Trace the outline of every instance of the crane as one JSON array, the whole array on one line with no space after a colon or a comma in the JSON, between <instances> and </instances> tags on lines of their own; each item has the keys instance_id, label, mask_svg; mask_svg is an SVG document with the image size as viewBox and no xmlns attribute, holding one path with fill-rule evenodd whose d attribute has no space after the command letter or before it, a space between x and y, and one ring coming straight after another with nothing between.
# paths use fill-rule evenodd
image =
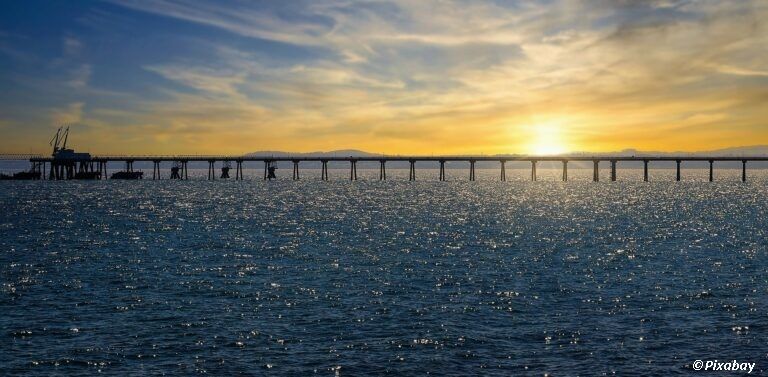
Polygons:
<instances>
[{"instance_id":1,"label":"crane","mask_svg":"<svg viewBox=\"0 0 768 377\"><path fill-rule=\"evenodd\" d=\"M64 139L62 147L62 150L65 150L68 138L69 131L70 127L68 125L67 127L64 134Z\"/></svg>"},{"instance_id":2,"label":"crane","mask_svg":"<svg viewBox=\"0 0 768 377\"><path fill-rule=\"evenodd\" d=\"M58 150L59 140L60 140L60 136L62 129L60 126L55 135L51 140L49 143L53 148L53 155L55 155Z\"/></svg>"}]
</instances>

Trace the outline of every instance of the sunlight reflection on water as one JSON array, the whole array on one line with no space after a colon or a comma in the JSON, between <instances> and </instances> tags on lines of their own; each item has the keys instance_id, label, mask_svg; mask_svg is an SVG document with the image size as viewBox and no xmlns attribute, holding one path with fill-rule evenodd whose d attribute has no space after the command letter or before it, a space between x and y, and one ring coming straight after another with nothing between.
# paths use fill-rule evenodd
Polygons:
<instances>
[{"instance_id":1,"label":"sunlight reflection on water","mask_svg":"<svg viewBox=\"0 0 768 377\"><path fill-rule=\"evenodd\" d=\"M5 339L0 362L8 373L33 374L110 372L115 374L206 371L210 373L297 374L425 374L592 374L633 371L651 374L682 372L695 359L743 360L765 365L764 343L768 318L766 253L768 174L751 170L749 183L740 183L740 170L717 170L717 183L706 183L706 170L684 170L684 182L674 183L674 170L652 170L652 182L642 183L642 170L619 170L619 182L609 183L607 168L602 171L603 182L594 184L590 169L571 169L569 183L562 183L560 169L540 169L541 182L531 183L529 170L508 170L508 182L498 182L498 170L480 170L478 182L468 182L467 170L448 169L448 182L436 182L437 170L419 169L416 182L407 182L407 170L388 170L388 182L378 182L378 170L360 170L358 182L348 182L348 170L331 170L331 182L319 182L319 171L307 170L303 180L294 183L283 169L277 182L262 182L256 171L248 181L34 182L2 182L0 226L0 321Z\"/></svg>"}]
</instances>

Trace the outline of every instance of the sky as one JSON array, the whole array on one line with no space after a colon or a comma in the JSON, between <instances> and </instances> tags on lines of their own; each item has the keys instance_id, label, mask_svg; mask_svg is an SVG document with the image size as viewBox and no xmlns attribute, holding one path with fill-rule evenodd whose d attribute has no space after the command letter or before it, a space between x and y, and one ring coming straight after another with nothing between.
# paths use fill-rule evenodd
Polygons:
<instances>
[{"instance_id":1,"label":"sky","mask_svg":"<svg viewBox=\"0 0 768 377\"><path fill-rule=\"evenodd\" d=\"M464 154L602 152L632 149L651 151L697 151L768 143L768 1L626 0L466 1L434 0L354 1L342 0L240 1L210 0L45 1L29 0L0 2L0 153L50 153L49 141L59 126L71 126L70 147L99 154L238 154L264 150L306 152L352 148L386 154Z\"/></svg>"}]
</instances>

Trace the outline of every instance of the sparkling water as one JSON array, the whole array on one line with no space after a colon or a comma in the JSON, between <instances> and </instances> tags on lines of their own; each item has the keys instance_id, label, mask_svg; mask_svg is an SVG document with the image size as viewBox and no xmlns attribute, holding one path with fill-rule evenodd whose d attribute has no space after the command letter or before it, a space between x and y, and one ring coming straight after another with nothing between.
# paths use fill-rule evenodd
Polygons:
<instances>
[{"instance_id":1,"label":"sparkling water","mask_svg":"<svg viewBox=\"0 0 768 377\"><path fill-rule=\"evenodd\" d=\"M642 183L642 170L619 171L619 182L591 182L592 170L571 170L569 183L559 182L560 170L540 170L540 182L528 182L530 171L507 171L509 182L498 182L498 170L482 170L477 182L468 182L466 170L448 170L449 182L436 182L437 170L419 170L416 182L407 182L407 170L388 170L388 182L378 182L378 170L359 171L360 181L348 182L348 170L332 170L330 183L319 181L319 171L302 171L302 181L293 182L283 169L279 181L265 182L252 175L245 181L189 181L1 182L0 187L0 363L4 374L38 375L104 373L118 375L174 374L331 375L521 375L670 374L691 372L694 360L757 362L753 375L768 369L765 347L768 336L768 174L750 170L748 183L741 183L739 170L717 171L715 183L708 183L706 170L684 171L684 182L674 182L674 170L652 171L652 182Z\"/></svg>"}]
</instances>

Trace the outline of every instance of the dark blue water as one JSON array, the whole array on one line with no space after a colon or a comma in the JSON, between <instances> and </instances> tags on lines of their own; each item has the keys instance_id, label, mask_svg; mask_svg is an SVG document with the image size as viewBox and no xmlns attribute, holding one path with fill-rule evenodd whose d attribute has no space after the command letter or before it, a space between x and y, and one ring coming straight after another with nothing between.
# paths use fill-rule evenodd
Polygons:
<instances>
[{"instance_id":1,"label":"dark blue water","mask_svg":"<svg viewBox=\"0 0 768 377\"><path fill-rule=\"evenodd\" d=\"M377 375L505 375L687 374L694 359L757 362L753 375L768 369L766 350L768 335L768 175L752 171L749 183L738 182L736 170L713 184L702 182L702 172L686 176L686 182L670 182L671 172L658 173L655 183L635 182L642 173L632 172L624 182L588 182L591 171L571 172L576 181L563 184L544 173L545 182L495 182L491 171L480 181L344 181L341 172L335 181L281 181L2 182L0 186L0 363L2 374L139 375L164 373L185 375L194 373L268 375Z\"/></svg>"}]
</instances>

